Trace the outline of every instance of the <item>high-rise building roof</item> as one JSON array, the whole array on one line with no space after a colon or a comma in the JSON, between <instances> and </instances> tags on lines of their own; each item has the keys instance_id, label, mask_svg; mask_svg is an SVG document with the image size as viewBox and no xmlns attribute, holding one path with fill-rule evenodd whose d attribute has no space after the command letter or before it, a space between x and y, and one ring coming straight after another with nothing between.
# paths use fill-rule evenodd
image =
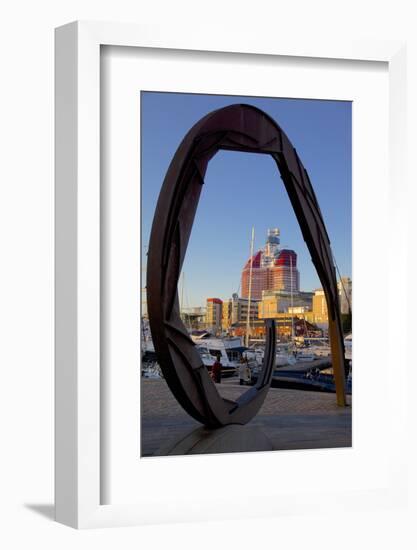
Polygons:
<instances>
[{"instance_id":1,"label":"high-rise building roof","mask_svg":"<svg viewBox=\"0 0 417 550\"><path fill-rule=\"evenodd\" d=\"M252 268L259 268L260 266L261 261L262 257L262 250L257 251L252 257L253 258L252 263ZM246 263L244 267L244 269L246 268L250 268L250 264L251 258L249 258Z\"/></svg>"},{"instance_id":2,"label":"high-rise building roof","mask_svg":"<svg viewBox=\"0 0 417 550\"><path fill-rule=\"evenodd\" d=\"M293 250L287 249L282 249L275 260L275 265L283 265L296 267L297 261L297 255Z\"/></svg>"}]
</instances>

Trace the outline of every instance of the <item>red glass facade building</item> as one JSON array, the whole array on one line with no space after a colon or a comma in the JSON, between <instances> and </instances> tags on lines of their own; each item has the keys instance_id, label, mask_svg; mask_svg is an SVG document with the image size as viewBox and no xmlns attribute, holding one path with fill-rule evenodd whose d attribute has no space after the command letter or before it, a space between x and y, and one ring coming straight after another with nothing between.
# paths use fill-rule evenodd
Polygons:
<instances>
[{"instance_id":1,"label":"red glass facade building","mask_svg":"<svg viewBox=\"0 0 417 550\"><path fill-rule=\"evenodd\" d=\"M252 273L251 298L257 300L262 299L262 290L280 290L297 293L300 288L300 278L297 266L297 254L292 250L284 248L280 249L278 245L279 241L274 234L274 246L271 246L271 232L276 230L269 230L267 242L264 249L257 251L252 258ZM241 278L241 294L243 298L248 298L249 294L250 268L250 257L243 268Z\"/></svg>"}]
</instances>

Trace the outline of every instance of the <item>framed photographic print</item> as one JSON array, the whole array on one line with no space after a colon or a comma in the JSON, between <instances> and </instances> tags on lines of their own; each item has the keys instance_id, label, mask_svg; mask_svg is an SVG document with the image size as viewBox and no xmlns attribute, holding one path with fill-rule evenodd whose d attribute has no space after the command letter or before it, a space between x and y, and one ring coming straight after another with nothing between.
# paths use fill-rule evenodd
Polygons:
<instances>
[{"instance_id":1,"label":"framed photographic print","mask_svg":"<svg viewBox=\"0 0 417 550\"><path fill-rule=\"evenodd\" d=\"M314 258L324 286L332 279L334 288L328 296L338 298L337 312L347 348L352 341L351 218L351 102L313 99L263 98L145 91L141 92L141 212L142 266L149 264L141 286L144 291L141 316L142 337L141 398L142 407L141 456L172 454L276 450L351 446L351 349L346 349L341 366L340 387L330 345L331 332L324 291L310 258ZM172 185L187 187L190 197L199 197L181 272L177 269L178 312L169 314L167 340L172 342L165 361L157 362L163 353L157 327L160 305L169 309L169 288L163 297L158 289L158 251L175 247L165 235L164 220L179 219L178 226L185 229L191 209L186 194L182 213L175 217L165 199ZM185 162L184 145L179 147L170 165L170 153L194 124L186 138L193 148L192 156L203 166L200 150L210 158L205 173L195 170L188 185L174 179L175 164ZM190 370L189 362L181 363L177 351L199 354L190 359L204 371L196 376L194 387L180 375L183 368ZM288 170L294 150L287 136L299 144L296 167L303 157L310 167L299 180ZM184 415L170 395L170 388L181 404L181 390L188 392L194 405L183 403L189 415ZM221 398L233 401L232 410L215 395L200 396L202 384L210 393L210 375ZM326 232L333 236L333 253L329 246L330 269L326 272ZM334 258L340 256L336 267L349 273L334 280ZM275 123L278 119L286 128L286 133ZM255 239L255 225L263 234ZM268 353L272 360L268 375ZM276 333L269 343L268 332ZM316 183L313 190L308 173ZM170 375L178 371L179 381ZM286 185L279 186L280 174ZM149 227L154 213L152 235ZM281 228L269 227L279 221ZM188 240L182 233L180 242Z\"/></svg>"},{"instance_id":2,"label":"framed photographic print","mask_svg":"<svg viewBox=\"0 0 417 550\"><path fill-rule=\"evenodd\" d=\"M56 520L77 527L261 516L337 507L343 509L401 503L407 481L399 466L404 460L404 433L398 418L406 414L400 391L389 392L388 365L394 360L405 385L405 349L390 340L380 347L382 323L387 334L396 334L393 316L388 316L389 299L396 291L403 250L395 248L402 225L391 230L384 220L402 218L396 197L403 185L404 113L402 98L405 75L404 44L381 41L328 44L299 41L296 46L265 37L247 40L242 30L215 37L104 23L73 23L56 30ZM396 255L396 269L372 270L371 266Z\"/></svg>"}]
</instances>

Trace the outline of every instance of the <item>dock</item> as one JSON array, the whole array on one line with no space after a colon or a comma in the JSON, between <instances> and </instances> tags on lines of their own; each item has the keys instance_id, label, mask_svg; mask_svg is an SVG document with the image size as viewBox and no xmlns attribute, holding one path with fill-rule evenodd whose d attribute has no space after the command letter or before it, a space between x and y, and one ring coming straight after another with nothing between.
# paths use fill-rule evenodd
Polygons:
<instances>
[{"instance_id":1,"label":"dock","mask_svg":"<svg viewBox=\"0 0 417 550\"><path fill-rule=\"evenodd\" d=\"M337 407L334 393L308 392L290 389L270 388L265 401L258 414L248 425L261 431L271 442L273 450L288 450L351 447L352 443L352 413L350 396L347 407ZM164 379L151 379L141 378L141 456L146 457L161 454L161 450L185 437L201 425L187 414L176 401ZM237 376L223 380L216 387L222 396L229 399L235 399L249 388L240 385Z\"/></svg>"},{"instance_id":2,"label":"dock","mask_svg":"<svg viewBox=\"0 0 417 550\"><path fill-rule=\"evenodd\" d=\"M331 367L331 357L326 357L324 358L319 358L312 361L298 361L293 365L286 365L275 368L275 372L284 371L302 372L306 372L314 368L318 368L319 370L323 370Z\"/></svg>"}]
</instances>

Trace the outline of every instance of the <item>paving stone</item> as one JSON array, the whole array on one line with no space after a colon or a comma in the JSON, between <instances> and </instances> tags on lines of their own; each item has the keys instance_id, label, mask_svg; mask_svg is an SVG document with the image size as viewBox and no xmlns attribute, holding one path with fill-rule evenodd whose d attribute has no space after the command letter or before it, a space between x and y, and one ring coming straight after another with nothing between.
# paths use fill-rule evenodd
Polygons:
<instances>
[{"instance_id":1,"label":"paving stone","mask_svg":"<svg viewBox=\"0 0 417 550\"><path fill-rule=\"evenodd\" d=\"M271 388L263 405L258 414L249 424L263 431L271 441L274 450L345 447L350 447L352 439L351 414L351 407L337 407L335 394L287 389ZM142 379L141 381L141 425L142 431L141 452L142 456L150 456L185 437L192 431L202 426L183 410L174 397L163 379ZM222 396L229 399L235 399L248 388L239 385L237 379L226 379L216 386Z\"/></svg>"}]
</instances>

